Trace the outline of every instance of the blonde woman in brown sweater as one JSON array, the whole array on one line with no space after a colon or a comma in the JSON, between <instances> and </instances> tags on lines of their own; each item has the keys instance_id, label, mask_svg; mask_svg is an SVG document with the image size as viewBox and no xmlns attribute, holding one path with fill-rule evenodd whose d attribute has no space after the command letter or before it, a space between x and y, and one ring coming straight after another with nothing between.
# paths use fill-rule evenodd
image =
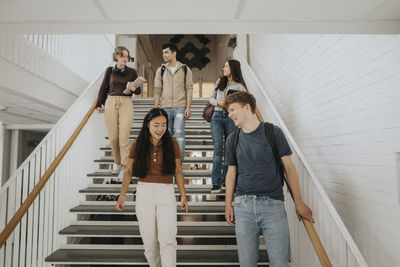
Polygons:
<instances>
[{"instance_id":1,"label":"blonde woman in brown sweater","mask_svg":"<svg viewBox=\"0 0 400 267\"><path fill-rule=\"evenodd\" d=\"M129 148L129 136L131 127L133 120L133 114L132 93L126 94L122 92L126 89L130 89L135 94L140 94L142 89L134 87L133 82L138 76L136 70L127 66L127 62L131 59L128 49L119 45L115 50L113 54L113 59L116 63L114 67L107 68L98 95L96 110L100 113L104 113L104 117L114 160L115 167L112 173L118 175L122 169L124 170L127 164ZM123 171L120 176L122 178Z\"/></svg>"}]
</instances>

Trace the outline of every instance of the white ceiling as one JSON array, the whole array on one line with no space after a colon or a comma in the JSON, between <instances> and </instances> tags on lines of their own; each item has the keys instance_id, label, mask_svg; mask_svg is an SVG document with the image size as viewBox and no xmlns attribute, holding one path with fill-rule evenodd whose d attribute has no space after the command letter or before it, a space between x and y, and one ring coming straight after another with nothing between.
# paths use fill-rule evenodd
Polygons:
<instances>
[{"instance_id":1,"label":"white ceiling","mask_svg":"<svg viewBox=\"0 0 400 267\"><path fill-rule=\"evenodd\" d=\"M400 0L394 0L146 0L68 0L1 0L0 7L0 31L11 31L21 33L119 33L131 34L138 33L142 34L173 33L213 33L217 34L230 33L400 33Z\"/></svg>"}]
</instances>

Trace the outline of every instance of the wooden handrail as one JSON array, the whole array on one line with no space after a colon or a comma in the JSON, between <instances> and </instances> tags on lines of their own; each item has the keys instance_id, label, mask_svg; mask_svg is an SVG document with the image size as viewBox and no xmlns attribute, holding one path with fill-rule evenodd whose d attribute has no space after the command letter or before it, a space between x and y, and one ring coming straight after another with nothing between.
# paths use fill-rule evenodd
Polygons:
<instances>
[{"instance_id":1,"label":"wooden handrail","mask_svg":"<svg viewBox=\"0 0 400 267\"><path fill-rule=\"evenodd\" d=\"M304 226L312 244L321 264L322 267L332 267L332 265L327 254L319 237L317 233L313 224L309 221L305 219L302 219ZM261 121L264 121L260 112L258 108L256 108L256 114L257 118Z\"/></svg>"},{"instance_id":2,"label":"wooden handrail","mask_svg":"<svg viewBox=\"0 0 400 267\"><path fill-rule=\"evenodd\" d=\"M30 207L45 185L57 167L74 142L77 137L87 122L94 111L96 106L97 100L96 100L80 123L57 156L43 175L39 181L17 211L9 222L6 226L2 231L0 235L0 248L2 248L8 238L14 230Z\"/></svg>"}]
</instances>

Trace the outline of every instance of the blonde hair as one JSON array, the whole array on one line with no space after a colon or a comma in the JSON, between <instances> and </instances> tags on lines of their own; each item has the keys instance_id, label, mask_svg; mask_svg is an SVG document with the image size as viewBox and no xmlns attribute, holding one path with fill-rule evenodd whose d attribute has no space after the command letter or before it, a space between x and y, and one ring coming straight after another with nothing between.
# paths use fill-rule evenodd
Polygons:
<instances>
[{"instance_id":1,"label":"blonde hair","mask_svg":"<svg viewBox=\"0 0 400 267\"><path fill-rule=\"evenodd\" d=\"M115 48L114 52L112 57L114 62L118 62L117 61L116 55L121 56L123 55L123 51L126 51L128 53L128 57L129 61L131 59L129 50L125 47L123 46L119 46Z\"/></svg>"}]
</instances>

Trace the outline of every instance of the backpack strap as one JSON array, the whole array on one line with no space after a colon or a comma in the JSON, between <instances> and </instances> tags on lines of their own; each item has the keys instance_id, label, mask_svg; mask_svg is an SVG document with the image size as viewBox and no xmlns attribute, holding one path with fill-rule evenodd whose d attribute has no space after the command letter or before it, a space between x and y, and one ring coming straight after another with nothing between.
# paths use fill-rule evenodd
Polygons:
<instances>
[{"instance_id":1,"label":"backpack strap","mask_svg":"<svg viewBox=\"0 0 400 267\"><path fill-rule=\"evenodd\" d=\"M273 153L278 170L279 175L281 179L281 183L283 187L285 182L289 191L293 198L292 192L286 178L285 172L285 168L283 164L282 160L279 154L278 148L274 132L274 126L272 123L266 122L264 124L265 130L265 134L270 145Z\"/></svg>"},{"instance_id":2,"label":"backpack strap","mask_svg":"<svg viewBox=\"0 0 400 267\"><path fill-rule=\"evenodd\" d=\"M186 65L183 65L184 75L184 88L186 91L186 81L187 67Z\"/></svg>"},{"instance_id":3,"label":"backpack strap","mask_svg":"<svg viewBox=\"0 0 400 267\"><path fill-rule=\"evenodd\" d=\"M185 65L182 66L184 73L184 87L186 90L186 82L187 66ZM161 68L161 83L163 87L163 76L165 72L166 68L165 65L162 65Z\"/></svg>"},{"instance_id":4,"label":"backpack strap","mask_svg":"<svg viewBox=\"0 0 400 267\"><path fill-rule=\"evenodd\" d=\"M165 72L166 68L165 65L162 65L161 68L161 84L163 88L163 76Z\"/></svg>"}]
</instances>

